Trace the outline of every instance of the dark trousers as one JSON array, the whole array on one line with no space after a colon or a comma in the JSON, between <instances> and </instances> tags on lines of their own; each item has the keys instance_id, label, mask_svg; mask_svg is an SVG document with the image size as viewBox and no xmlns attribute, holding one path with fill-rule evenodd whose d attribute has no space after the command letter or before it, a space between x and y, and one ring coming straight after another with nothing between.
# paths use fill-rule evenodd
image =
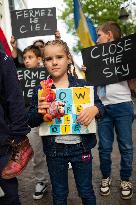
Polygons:
<instances>
[{"instance_id":1,"label":"dark trousers","mask_svg":"<svg viewBox=\"0 0 136 205\"><path fill-rule=\"evenodd\" d=\"M21 205L20 200L19 202L18 189L18 183L16 178L15 178L8 180L2 179L0 176L0 187L1 187L5 194L5 196L4 197L0 197L0 205ZM3 168L6 164L8 160L9 157L7 156L0 156L0 174Z\"/></svg>"},{"instance_id":2,"label":"dark trousers","mask_svg":"<svg viewBox=\"0 0 136 205\"><path fill-rule=\"evenodd\" d=\"M52 185L53 197L53 205L67 205L68 187L68 162L71 162L75 180L77 189L80 196L84 205L96 205L96 199L93 188L92 183L92 157L91 155L90 159L86 158L83 159L83 157L81 153L80 154L72 156L61 156L51 157L47 156L47 160L48 170L49 172ZM71 145L74 146L76 145Z\"/></svg>"}]
</instances>

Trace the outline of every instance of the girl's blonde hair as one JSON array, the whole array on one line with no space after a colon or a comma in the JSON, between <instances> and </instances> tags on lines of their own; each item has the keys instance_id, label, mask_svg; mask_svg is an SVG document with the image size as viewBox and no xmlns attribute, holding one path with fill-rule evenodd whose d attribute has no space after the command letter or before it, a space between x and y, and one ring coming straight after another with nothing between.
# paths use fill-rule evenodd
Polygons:
<instances>
[{"instance_id":1,"label":"girl's blonde hair","mask_svg":"<svg viewBox=\"0 0 136 205\"><path fill-rule=\"evenodd\" d=\"M78 77L76 71L76 67L75 69L73 58L69 50L69 48L67 44L67 43L62 40L56 40L58 39L46 42L44 47L46 48L46 46L51 45L51 46L54 45L62 46L68 58L69 60L70 58L70 62L68 66L68 73L76 77L77 79Z\"/></svg>"}]
</instances>

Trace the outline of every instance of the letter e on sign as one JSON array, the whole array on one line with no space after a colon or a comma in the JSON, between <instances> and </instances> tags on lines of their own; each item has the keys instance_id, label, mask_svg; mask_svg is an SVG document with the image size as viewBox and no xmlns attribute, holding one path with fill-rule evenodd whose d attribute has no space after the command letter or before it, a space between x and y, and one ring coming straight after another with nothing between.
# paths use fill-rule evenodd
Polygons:
<instances>
[{"instance_id":1,"label":"letter e on sign","mask_svg":"<svg viewBox=\"0 0 136 205\"><path fill-rule=\"evenodd\" d=\"M75 105L76 114L79 115L77 114L81 114L80 113L83 109L82 105Z\"/></svg>"},{"instance_id":2,"label":"letter e on sign","mask_svg":"<svg viewBox=\"0 0 136 205\"><path fill-rule=\"evenodd\" d=\"M70 115L64 115L64 124L70 124Z\"/></svg>"}]
</instances>

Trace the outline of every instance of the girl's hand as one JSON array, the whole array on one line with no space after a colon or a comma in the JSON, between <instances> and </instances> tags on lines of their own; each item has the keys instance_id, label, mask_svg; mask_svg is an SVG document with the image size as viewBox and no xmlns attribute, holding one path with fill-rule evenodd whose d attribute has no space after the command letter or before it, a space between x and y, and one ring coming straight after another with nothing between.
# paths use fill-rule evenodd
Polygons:
<instances>
[{"instance_id":1,"label":"girl's hand","mask_svg":"<svg viewBox=\"0 0 136 205\"><path fill-rule=\"evenodd\" d=\"M45 99L45 97L41 97L39 98L38 99L38 113L42 113L41 114L47 113L51 104L50 102L46 102Z\"/></svg>"},{"instance_id":2,"label":"girl's hand","mask_svg":"<svg viewBox=\"0 0 136 205\"><path fill-rule=\"evenodd\" d=\"M80 125L88 126L94 118L99 112L98 108L95 106L91 106L93 107L84 108L86 109L82 110L77 118L77 123L82 124Z\"/></svg>"}]
</instances>

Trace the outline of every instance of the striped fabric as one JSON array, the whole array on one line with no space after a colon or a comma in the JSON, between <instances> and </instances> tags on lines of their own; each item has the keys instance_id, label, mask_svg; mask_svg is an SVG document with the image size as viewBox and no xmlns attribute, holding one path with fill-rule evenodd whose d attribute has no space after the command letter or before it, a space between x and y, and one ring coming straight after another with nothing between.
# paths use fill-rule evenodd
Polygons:
<instances>
[{"instance_id":1,"label":"striped fabric","mask_svg":"<svg viewBox=\"0 0 136 205\"><path fill-rule=\"evenodd\" d=\"M6 39L6 38L1 28L0 29L0 49L4 51L7 55L7 56L11 57L12 53L11 55L11 51Z\"/></svg>"},{"instance_id":2,"label":"striped fabric","mask_svg":"<svg viewBox=\"0 0 136 205\"><path fill-rule=\"evenodd\" d=\"M95 29L93 25L93 24L90 19L85 17L82 9L81 4L79 0L74 0L74 14L75 28L80 39L81 44L83 47L84 48L88 47L93 46L95 45L96 39L97 38Z\"/></svg>"}]
</instances>

